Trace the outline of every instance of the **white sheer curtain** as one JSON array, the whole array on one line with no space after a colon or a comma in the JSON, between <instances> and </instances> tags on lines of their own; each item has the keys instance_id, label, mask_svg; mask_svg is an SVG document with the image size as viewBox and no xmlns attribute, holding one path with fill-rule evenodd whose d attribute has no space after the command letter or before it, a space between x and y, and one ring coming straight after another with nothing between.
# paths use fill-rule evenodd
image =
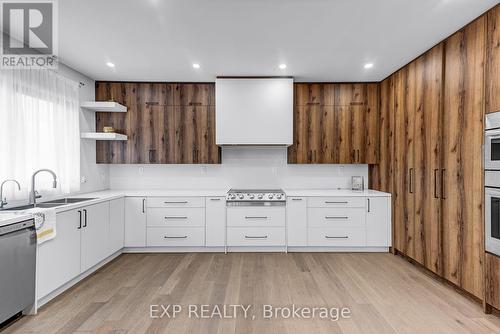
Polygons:
<instances>
[{"instance_id":1,"label":"white sheer curtain","mask_svg":"<svg viewBox=\"0 0 500 334\"><path fill-rule=\"evenodd\" d=\"M52 169L58 176L58 189L52 189L52 177L48 174L40 174L37 178L36 189L48 195L65 194L78 191L80 186L80 144L79 121L79 88L77 83L65 78L51 70L0 70L0 182L11 177L21 182L22 192L18 191L13 184L4 187L4 194L9 198L18 200L27 198L31 182L31 175L36 169L47 168Z\"/></svg>"}]
</instances>

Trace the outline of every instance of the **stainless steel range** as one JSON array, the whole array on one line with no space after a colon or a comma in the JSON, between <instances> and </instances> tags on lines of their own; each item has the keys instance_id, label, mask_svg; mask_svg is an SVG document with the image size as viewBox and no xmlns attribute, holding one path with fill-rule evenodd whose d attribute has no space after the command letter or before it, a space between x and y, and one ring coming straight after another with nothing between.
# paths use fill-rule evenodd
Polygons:
<instances>
[{"instance_id":1,"label":"stainless steel range","mask_svg":"<svg viewBox=\"0 0 500 334\"><path fill-rule=\"evenodd\" d=\"M226 202L227 206L286 206L286 196L283 190L279 189L230 189L226 197Z\"/></svg>"}]
</instances>

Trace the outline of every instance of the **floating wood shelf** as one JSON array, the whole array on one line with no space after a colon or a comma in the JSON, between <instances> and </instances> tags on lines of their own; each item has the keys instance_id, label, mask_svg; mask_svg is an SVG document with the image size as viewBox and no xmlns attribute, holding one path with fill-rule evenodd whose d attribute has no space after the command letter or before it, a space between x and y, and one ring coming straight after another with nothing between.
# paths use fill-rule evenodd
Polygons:
<instances>
[{"instance_id":1,"label":"floating wood shelf","mask_svg":"<svg viewBox=\"0 0 500 334\"><path fill-rule=\"evenodd\" d=\"M90 102L85 102L81 104L81 107L88 110L99 112L127 112L127 107L120 104L116 102L108 102L102 101L104 102L96 101L88 101Z\"/></svg>"},{"instance_id":2,"label":"floating wood shelf","mask_svg":"<svg viewBox=\"0 0 500 334\"><path fill-rule=\"evenodd\" d=\"M85 132L80 134L82 139L105 140L125 141L129 138L125 135L116 133L93 132Z\"/></svg>"}]
</instances>

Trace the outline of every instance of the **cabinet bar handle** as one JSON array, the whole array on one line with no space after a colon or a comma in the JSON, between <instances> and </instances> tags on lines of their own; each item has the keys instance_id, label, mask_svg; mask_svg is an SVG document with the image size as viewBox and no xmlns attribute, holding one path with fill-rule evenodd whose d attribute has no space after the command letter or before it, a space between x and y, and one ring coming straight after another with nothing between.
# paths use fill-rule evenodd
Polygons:
<instances>
[{"instance_id":1,"label":"cabinet bar handle","mask_svg":"<svg viewBox=\"0 0 500 334\"><path fill-rule=\"evenodd\" d=\"M371 205L370 198L367 198L367 212L370 212L371 210Z\"/></svg>"},{"instance_id":2,"label":"cabinet bar handle","mask_svg":"<svg viewBox=\"0 0 500 334\"><path fill-rule=\"evenodd\" d=\"M84 223L83 227L87 227L87 210L85 209L83 209L84 215Z\"/></svg>"},{"instance_id":3,"label":"cabinet bar handle","mask_svg":"<svg viewBox=\"0 0 500 334\"><path fill-rule=\"evenodd\" d=\"M269 217L265 216L245 216L245 219L266 219Z\"/></svg>"},{"instance_id":4,"label":"cabinet bar handle","mask_svg":"<svg viewBox=\"0 0 500 334\"><path fill-rule=\"evenodd\" d=\"M181 236L169 236L165 235L164 238L165 239L185 239L189 237L187 235Z\"/></svg>"},{"instance_id":5,"label":"cabinet bar handle","mask_svg":"<svg viewBox=\"0 0 500 334\"><path fill-rule=\"evenodd\" d=\"M187 201L166 201L163 203L168 204L186 204L189 202Z\"/></svg>"},{"instance_id":6,"label":"cabinet bar handle","mask_svg":"<svg viewBox=\"0 0 500 334\"><path fill-rule=\"evenodd\" d=\"M186 219L189 217L185 216L165 216L164 219Z\"/></svg>"},{"instance_id":7,"label":"cabinet bar handle","mask_svg":"<svg viewBox=\"0 0 500 334\"><path fill-rule=\"evenodd\" d=\"M350 237L346 236L331 236L325 235L325 238L328 239L347 239Z\"/></svg>"},{"instance_id":8,"label":"cabinet bar handle","mask_svg":"<svg viewBox=\"0 0 500 334\"><path fill-rule=\"evenodd\" d=\"M244 235L245 239L267 239L268 237L267 235L263 236L249 236L245 235L245 237Z\"/></svg>"},{"instance_id":9,"label":"cabinet bar handle","mask_svg":"<svg viewBox=\"0 0 500 334\"><path fill-rule=\"evenodd\" d=\"M142 199L142 213L145 213L145 203L146 199L144 199L146 198Z\"/></svg>"},{"instance_id":10,"label":"cabinet bar handle","mask_svg":"<svg viewBox=\"0 0 500 334\"><path fill-rule=\"evenodd\" d=\"M413 170L415 169L411 168L409 170L409 193L412 194L413 192Z\"/></svg>"},{"instance_id":11,"label":"cabinet bar handle","mask_svg":"<svg viewBox=\"0 0 500 334\"><path fill-rule=\"evenodd\" d=\"M209 200L214 201L219 201L222 199L218 198L212 198Z\"/></svg>"},{"instance_id":12,"label":"cabinet bar handle","mask_svg":"<svg viewBox=\"0 0 500 334\"><path fill-rule=\"evenodd\" d=\"M446 169L442 169L441 174L441 198L445 200L446 198L445 191L445 187L444 182Z\"/></svg>"},{"instance_id":13,"label":"cabinet bar handle","mask_svg":"<svg viewBox=\"0 0 500 334\"><path fill-rule=\"evenodd\" d=\"M346 204L349 202L345 201L325 201L326 204Z\"/></svg>"},{"instance_id":14,"label":"cabinet bar handle","mask_svg":"<svg viewBox=\"0 0 500 334\"><path fill-rule=\"evenodd\" d=\"M79 216L79 225L77 229L81 229L82 227L82 211L78 210Z\"/></svg>"},{"instance_id":15,"label":"cabinet bar handle","mask_svg":"<svg viewBox=\"0 0 500 334\"><path fill-rule=\"evenodd\" d=\"M438 194L437 193L437 177L438 177L437 175L439 171L439 169L434 169L434 198L439 198Z\"/></svg>"},{"instance_id":16,"label":"cabinet bar handle","mask_svg":"<svg viewBox=\"0 0 500 334\"><path fill-rule=\"evenodd\" d=\"M302 198L292 198L293 201L302 201Z\"/></svg>"},{"instance_id":17,"label":"cabinet bar handle","mask_svg":"<svg viewBox=\"0 0 500 334\"><path fill-rule=\"evenodd\" d=\"M325 219L347 219L350 217L342 216L325 216Z\"/></svg>"}]
</instances>

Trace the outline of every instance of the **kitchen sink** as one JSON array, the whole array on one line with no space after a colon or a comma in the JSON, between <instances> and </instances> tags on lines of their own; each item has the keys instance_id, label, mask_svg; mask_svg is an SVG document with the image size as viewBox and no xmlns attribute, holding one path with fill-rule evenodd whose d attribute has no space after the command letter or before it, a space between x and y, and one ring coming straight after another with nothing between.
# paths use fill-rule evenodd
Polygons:
<instances>
[{"instance_id":1,"label":"kitchen sink","mask_svg":"<svg viewBox=\"0 0 500 334\"><path fill-rule=\"evenodd\" d=\"M40 203L39 204L38 202L36 207L41 208L51 208L69 204L77 203L85 201L87 201L95 199L96 198L61 198L63 199L59 199ZM31 205L26 205L15 207L5 209L2 211L18 211L30 209L34 208L33 204L29 204Z\"/></svg>"}]
</instances>

